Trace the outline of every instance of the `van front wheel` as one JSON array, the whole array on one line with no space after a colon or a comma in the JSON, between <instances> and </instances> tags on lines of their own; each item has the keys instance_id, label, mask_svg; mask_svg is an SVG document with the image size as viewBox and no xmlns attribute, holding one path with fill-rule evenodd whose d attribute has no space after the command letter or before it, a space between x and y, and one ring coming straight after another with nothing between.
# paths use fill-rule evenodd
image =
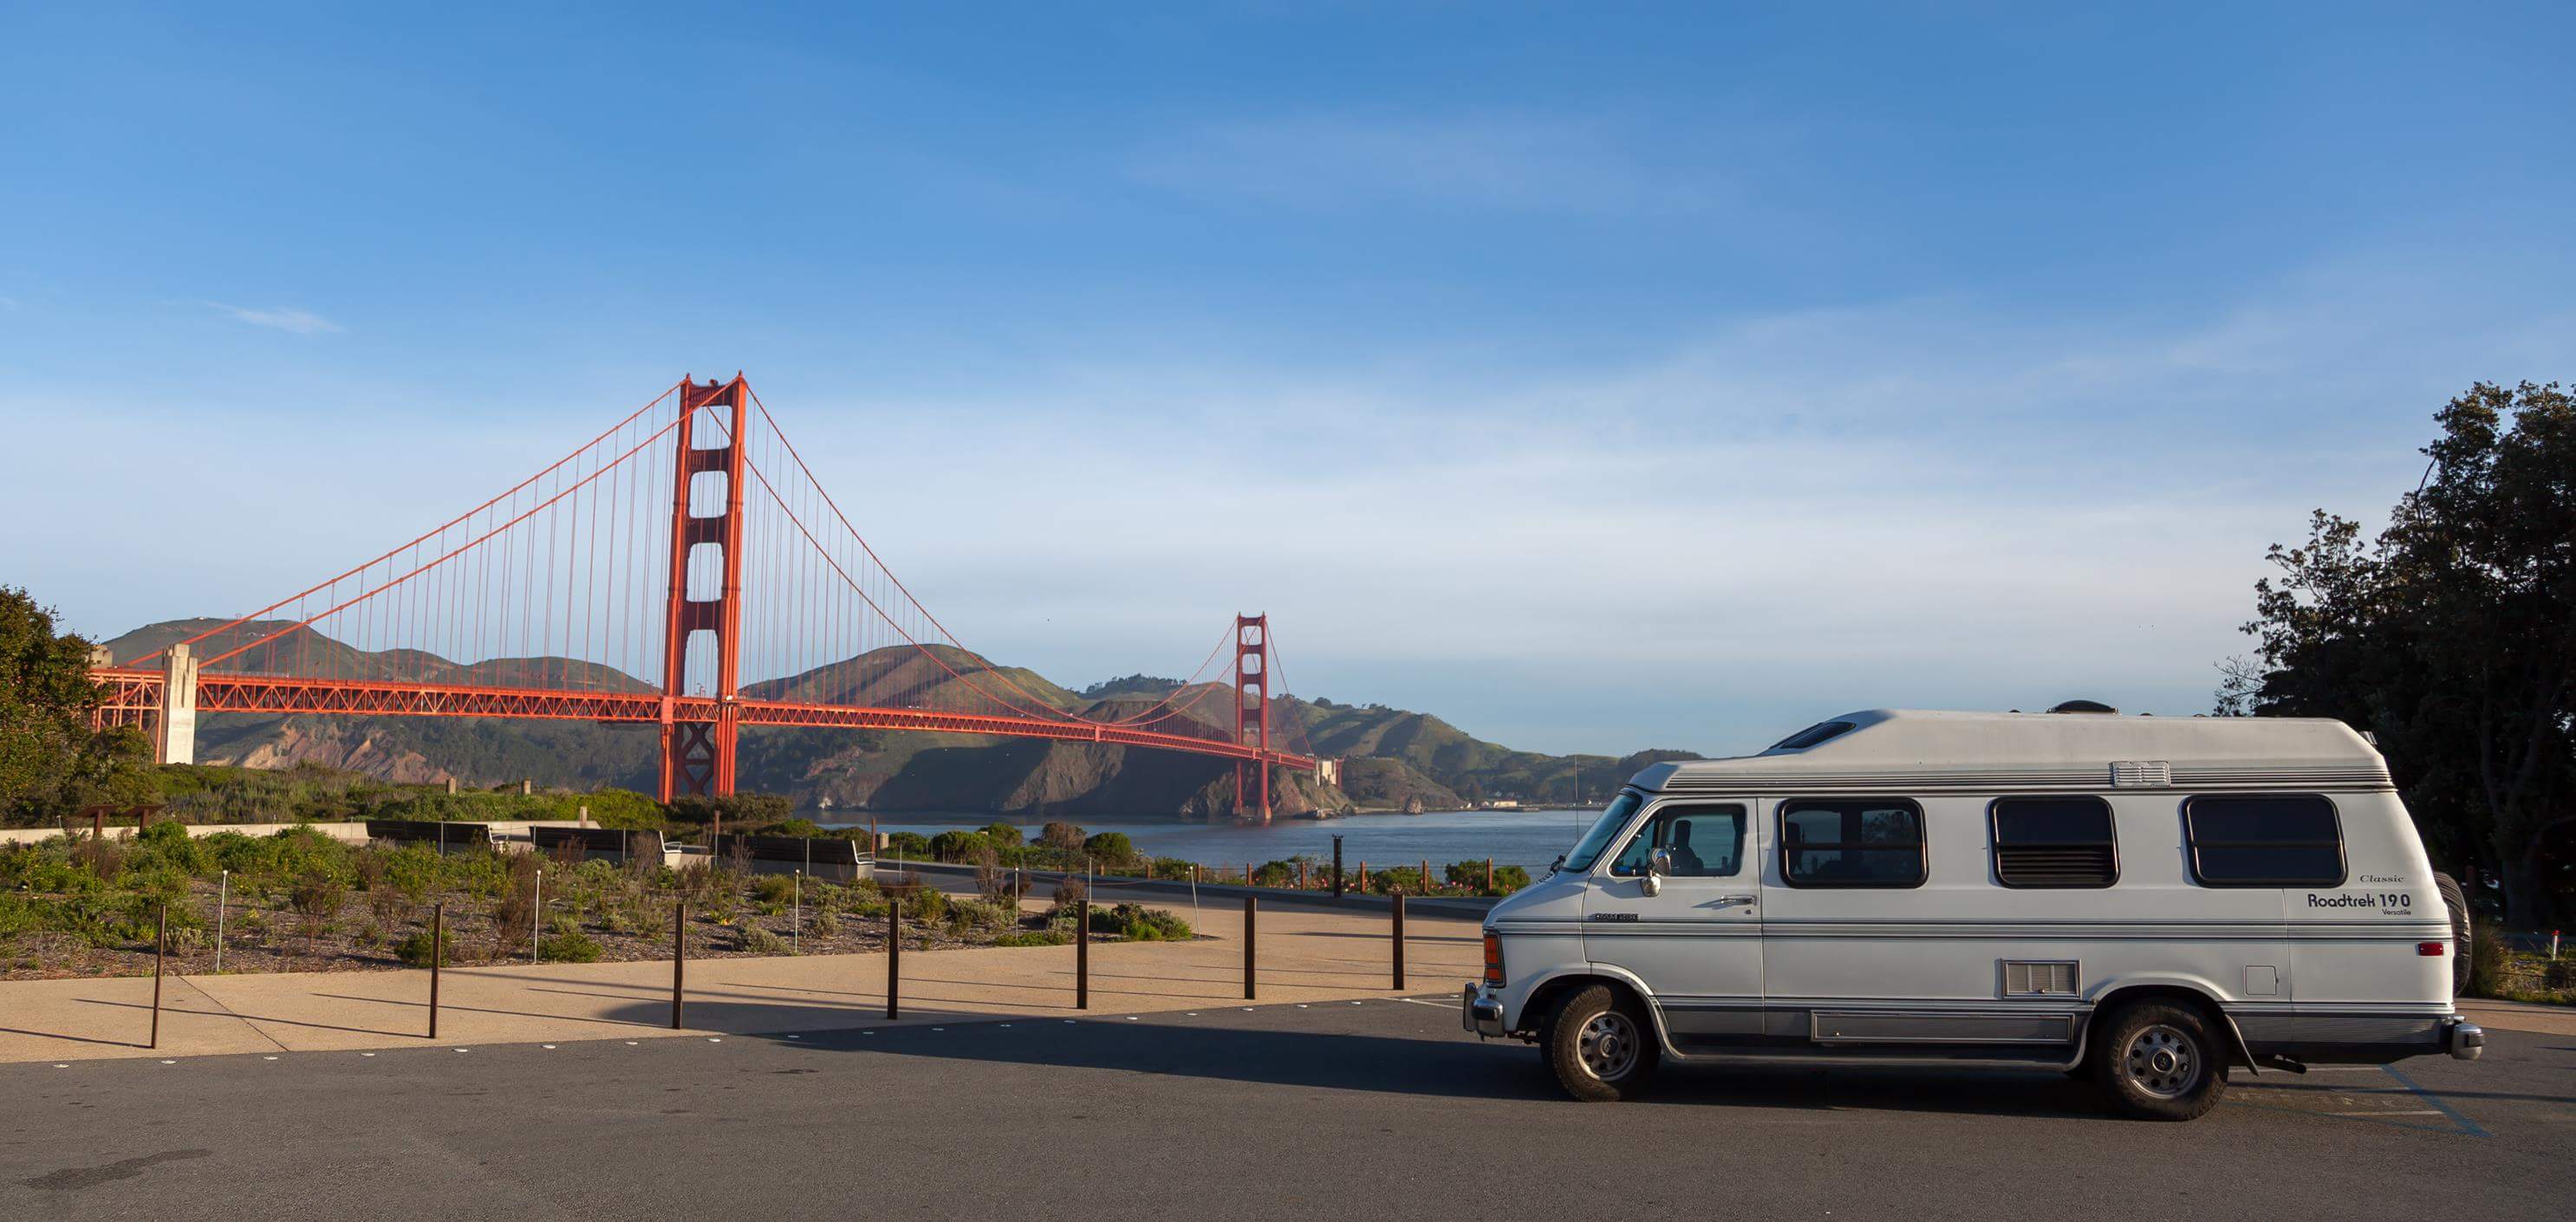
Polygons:
<instances>
[{"instance_id":1,"label":"van front wheel","mask_svg":"<svg viewBox=\"0 0 2576 1222\"><path fill-rule=\"evenodd\" d=\"M1577 991L1564 1002L1550 1022L1546 1040L1547 1059L1564 1090L1581 1101L1617 1101L1636 1097L1659 1064L1660 1053L1649 1018L1635 999L1608 986L1596 984Z\"/></svg>"},{"instance_id":2,"label":"van front wheel","mask_svg":"<svg viewBox=\"0 0 2576 1222\"><path fill-rule=\"evenodd\" d=\"M2165 1002L2142 1002L2121 1009L2103 1027L2093 1053L2096 1074L2117 1109L2135 1118L2176 1121L2194 1119L2217 1106L2226 1088L2227 1054L2206 1016L2195 1007Z\"/></svg>"}]
</instances>

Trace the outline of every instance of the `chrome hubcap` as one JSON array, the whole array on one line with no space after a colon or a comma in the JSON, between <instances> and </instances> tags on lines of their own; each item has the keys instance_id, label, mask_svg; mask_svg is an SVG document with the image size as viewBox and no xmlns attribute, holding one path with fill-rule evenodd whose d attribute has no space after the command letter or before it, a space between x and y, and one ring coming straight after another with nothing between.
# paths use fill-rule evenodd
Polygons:
<instances>
[{"instance_id":1,"label":"chrome hubcap","mask_svg":"<svg viewBox=\"0 0 2576 1222\"><path fill-rule=\"evenodd\" d=\"M2190 1038L2174 1027L2158 1024L2141 1031L2131 1042L2123 1057L2123 1071L2141 1090L2160 1098L2176 1098L2188 1092L2197 1082L2200 1072L2200 1059Z\"/></svg>"},{"instance_id":2,"label":"chrome hubcap","mask_svg":"<svg viewBox=\"0 0 2576 1222\"><path fill-rule=\"evenodd\" d=\"M1626 1076L1635 1065L1640 1050L1635 1026L1626 1016L1616 1011L1606 1011L1587 1020L1577 1035L1579 1058L1586 1072L1597 1079L1611 1081Z\"/></svg>"}]
</instances>

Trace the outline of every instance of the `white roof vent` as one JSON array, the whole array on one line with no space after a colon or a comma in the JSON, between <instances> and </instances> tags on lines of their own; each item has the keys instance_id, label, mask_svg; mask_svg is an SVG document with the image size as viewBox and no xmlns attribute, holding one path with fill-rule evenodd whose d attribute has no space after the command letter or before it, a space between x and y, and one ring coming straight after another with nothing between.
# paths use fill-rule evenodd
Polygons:
<instances>
[{"instance_id":1,"label":"white roof vent","mask_svg":"<svg viewBox=\"0 0 2576 1222\"><path fill-rule=\"evenodd\" d=\"M2111 784L2116 788L2168 787L2172 784L2170 761L2127 761L2112 763L2111 768Z\"/></svg>"}]
</instances>

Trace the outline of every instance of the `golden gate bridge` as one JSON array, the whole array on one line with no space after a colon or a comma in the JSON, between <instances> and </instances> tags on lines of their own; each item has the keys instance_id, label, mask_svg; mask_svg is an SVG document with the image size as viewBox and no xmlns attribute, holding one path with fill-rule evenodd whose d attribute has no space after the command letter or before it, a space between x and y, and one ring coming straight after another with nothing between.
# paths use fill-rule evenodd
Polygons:
<instances>
[{"instance_id":1,"label":"golden gate bridge","mask_svg":"<svg viewBox=\"0 0 2576 1222\"><path fill-rule=\"evenodd\" d=\"M816 477L743 376L724 382L683 379L562 459L413 540L265 607L128 658L95 658L104 723L141 728L161 762L191 762L198 714L421 716L574 720L659 727L659 796L732 794L742 727L838 727L1023 737L1186 752L1233 761L1236 812L1269 816L1274 769L1308 769L1334 780L1338 761L1315 759L1293 719L1272 716L1285 687L1266 615L1239 615L1198 669L1161 698L1080 702L1032 677L1025 682L967 650L886 566Z\"/></svg>"}]
</instances>

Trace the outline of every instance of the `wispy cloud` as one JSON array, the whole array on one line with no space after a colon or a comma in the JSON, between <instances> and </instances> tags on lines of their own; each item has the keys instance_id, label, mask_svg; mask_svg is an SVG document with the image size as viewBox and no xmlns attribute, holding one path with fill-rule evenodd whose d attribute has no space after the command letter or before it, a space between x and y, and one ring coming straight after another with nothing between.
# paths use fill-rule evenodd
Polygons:
<instances>
[{"instance_id":1,"label":"wispy cloud","mask_svg":"<svg viewBox=\"0 0 2576 1222\"><path fill-rule=\"evenodd\" d=\"M1611 125L1565 119L1495 116L1431 120L1325 116L1220 124L1196 129L1149 149L1138 158L1134 173L1147 183L1199 193L1240 196L1290 207L1332 208L1398 204L1461 206L1539 213L1621 213L1698 210L1718 201L1714 184L1686 172L1659 167Z\"/></svg>"},{"instance_id":2,"label":"wispy cloud","mask_svg":"<svg viewBox=\"0 0 2576 1222\"><path fill-rule=\"evenodd\" d=\"M335 322L308 311L291 307L245 308L218 302L207 302L208 307L246 324L279 330L300 335L312 335L343 332L344 328Z\"/></svg>"}]
</instances>

